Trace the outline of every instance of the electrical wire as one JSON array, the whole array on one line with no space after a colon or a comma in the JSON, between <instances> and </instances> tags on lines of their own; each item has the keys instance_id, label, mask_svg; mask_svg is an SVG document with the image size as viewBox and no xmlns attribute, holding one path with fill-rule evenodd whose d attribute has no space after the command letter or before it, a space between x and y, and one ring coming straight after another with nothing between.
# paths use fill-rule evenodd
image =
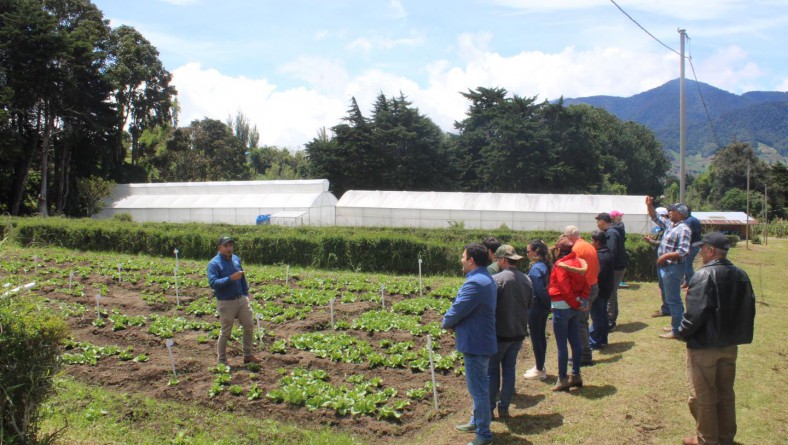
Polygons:
<instances>
[{"instance_id":1,"label":"electrical wire","mask_svg":"<svg viewBox=\"0 0 788 445\"><path fill-rule=\"evenodd\" d=\"M641 25L613 0L610 0L612 4L616 6L621 12L653 39L669 50L678 55L681 56L681 54L661 41Z\"/></svg>"},{"instance_id":2,"label":"electrical wire","mask_svg":"<svg viewBox=\"0 0 788 445\"><path fill-rule=\"evenodd\" d=\"M698 92L700 96L707 118L710 127L717 143L718 149L722 149L722 145L718 136L716 130L709 113L705 100L701 91L697 77L692 60L691 48L689 52L689 57L687 57L688 62L689 60L690 65Z\"/></svg>"}]
</instances>

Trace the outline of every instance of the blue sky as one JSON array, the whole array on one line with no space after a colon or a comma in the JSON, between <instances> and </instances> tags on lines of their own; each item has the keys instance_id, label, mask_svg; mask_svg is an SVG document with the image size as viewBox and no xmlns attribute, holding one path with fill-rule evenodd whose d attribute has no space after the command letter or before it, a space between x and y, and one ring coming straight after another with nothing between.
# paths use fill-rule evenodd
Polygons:
<instances>
[{"instance_id":1,"label":"blue sky","mask_svg":"<svg viewBox=\"0 0 788 445\"><path fill-rule=\"evenodd\" d=\"M458 92L479 87L502 87L521 96L538 96L541 100L594 95L629 96L660 85L679 76L679 56L652 39L607 0L294 0L284 1L222 0L93 0L113 26L132 25L157 47L165 67L173 73L181 107L180 126L204 116L223 120L241 110L258 126L261 144L298 148L316 136L318 128L335 126L345 114L352 96L366 112L380 92L389 97L402 93L446 131L452 131L454 121L463 119L468 104ZM615 0L617 4L671 49L679 50L678 28L685 28L690 38L688 48L699 80L738 94L755 90L786 91L788 86L788 0ZM686 77L693 78L689 64Z\"/></svg>"}]
</instances>

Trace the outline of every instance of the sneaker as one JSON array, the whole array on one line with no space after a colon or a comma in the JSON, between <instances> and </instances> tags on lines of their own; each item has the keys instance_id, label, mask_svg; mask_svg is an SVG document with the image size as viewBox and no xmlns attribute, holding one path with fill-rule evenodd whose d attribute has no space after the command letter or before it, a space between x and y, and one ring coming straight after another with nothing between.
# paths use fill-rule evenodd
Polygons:
<instances>
[{"instance_id":1,"label":"sneaker","mask_svg":"<svg viewBox=\"0 0 788 445\"><path fill-rule=\"evenodd\" d=\"M659 335L660 338L667 339L673 339L678 340L681 338L680 337L672 332L668 332L670 333L666 333Z\"/></svg>"},{"instance_id":2,"label":"sneaker","mask_svg":"<svg viewBox=\"0 0 788 445\"><path fill-rule=\"evenodd\" d=\"M664 332L672 332L672 330L673 330L671 326L665 326L667 327L663 327L662 330Z\"/></svg>"},{"instance_id":3,"label":"sneaker","mask_svg":"<svg viewBox=\"0 0 788 445\"><path fill-rule=\"evenodd\" d=\"M547 380L547 375L546 370L539 370L535 367L533 367L526 371L524 375L524 379L533 380L537 379L542 380Z\"/></svg>"},{"instance_id":4,"label":"sneaker","mask_svg":"<svg viewBox=\"0 0 788 445\"><path fill-rule=\"evenodd\" d=\"M569 386L572 387L583 387L583 383L582 378L580 375L571 374L569 378Z\"/></svg>"},{"instance_id":5,"label":"sneaker","mask_svg":"<svg viewBox=\"0 0 788 445\"><path fill-rule=\"evenodd\" d=\"M619 288L629 288L629 285L626 283L622 281L619 284Z\"/></svg>"},{"instance_id":6,"label":"sneaker","mask_svg":"<svg viewBox=\"0 0 788 445\"><path fill-rule=\"evenodd\" d=\"M697 436L688 436L683 438L682 444L685 445L698 445L698 441Z\"/></svg>"},{"instance_id":7,"label":"sneaker","mask_svg":"<svg viewBox=\"0 0 788 445\"><path fill-rule=\"evenodd\" d=\"M248 356L244 356L243 362L244 364L255 363L261 363L260 359L257 358L253 355L246 355Z\"/></svg>"},{"instance_id":8,"label":"sneaker","mask_svg":"<svg viewBox=\"0 0 788 445\"><path fill-rule=\"evenodd\" d=\"M460 432L470 433L474 433L476 430L476 425L473 423L469 423L458 425L455 426L455 429Z\"/></svg>"},{"instance_id":9,"label":"sneaker","mask_svg":"<svg viewBox=\"0 0 788 445\"><path fill-rule=\"evenodd\" d=\"M477 437L466 445L490 445L494 442L492 438L489 439L485 439L478 437Z\"/></svg>"},{"instance_id":10,"label":"sneaker","mask_svg":"<svg viewBox=\"0 0 788 445\"><path fill-rule=\"evenodd\" d=\"M571 387L569 380L569 378L562 378L564 379L559 378L556 383L551 389L551 391L557 392L558 391L568 391Z\"/></svg>"},{"instance_id":11,"label":"sneaker","mask_svg":"<svg viewBox=\"0 0 788 445\"><path fill-rule=\"evenodd\" d=\"M612 332L616 331L617 326L616 322L613 322L609 324L609 327L608 332Z\"/></svg>"},{"instance_id":12,"label":"sneaker","mask_svg":"<svg viewBox=\"0 0 788 445\"><path fill-rule=\"evenodd\" d=\"M662 310L656 310L650 317L657 318L665 316L669 316L671 314L666 314L661 311Z\"/></svg>"}]
</instances>

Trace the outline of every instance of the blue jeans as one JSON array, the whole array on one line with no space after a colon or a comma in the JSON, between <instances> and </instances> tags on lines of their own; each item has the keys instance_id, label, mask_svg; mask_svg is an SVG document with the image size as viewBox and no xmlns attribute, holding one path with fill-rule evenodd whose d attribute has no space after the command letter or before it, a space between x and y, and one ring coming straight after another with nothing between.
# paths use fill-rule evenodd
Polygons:
<instances>
[{"instance_id":1,"label":"blue jeans","mask_svg":"<svg viewBox=\"0 0 788 445\"><path fill-rule=\"evenodd\" d=\"M700 250L700 246L696 247L690 247L690 251L688 255L687 255L685 259L686 269L684 283L689 284L690 280L694 274L694 270L693 265L695 259Z\"/></svg>"},{"instance_id":2,"label":"blue jeans","mask_svg":"<svg viewBox=\"0 0 788 445\"><path fill-rule=\"evenodd\" d=\"M607 310L607 298L597 298L592 305L590 311L590 317L592 321L592 324L589 330L589 344L592 349L598 349L598 348L608 344L609 320L609 316Z\"/></svg>"},{"instance_id":3,"label":"blue jeans","mask_svg":"<svg viewBox=\"0 0 788 445\"><path fill-rule=\"evenodd\" d=\"M498 352L491 357L488 367L488 374L490 401L491 411L495 406L500 387L500 402L498 405L499 409L508 409L515 389L516 367L517 357L522 345L522 340L516 341L497 342Z\"/></svg>"},{"instance_id":4,"label":"blue jeans","mask_svg":"<svg viewBox=\"0 0 788 445\"><path fill-rule=\"evenodd\" d=\"M490 427L492 410L490 403L488 376L488 368L491 355L475 355L466 353L464 356L464 362L466 378L466 385L473 401L473 413L470 420L476 427L476 436L486 440L492 439L492 433Z\"/></svg>"},{"instance_id":5,"label":"blue jeans","mask_svg":"<svg viewBox=\"0 0 788 445\"><path fill-rule=\"evenodd\" d=\"M580 328L579 320L581 316L581 310L567 309L553 309L553 325L556 341L558 353L558 370L560 379L565 379L567 375L568 354L567 345L567 340L571 346L573 363L572 373L579 376L580 372L582 349L579 332Z\"/></svg>"},{"instance_id":6,"label":"blue jeans","mask_svg":"<svg viewBox=\"0 0 788 445\"><path fill-rule=\"evenodd\" d=\"M686 271L686 265L683 263L664 265L659 269L659 273L662 280L665 297L665 301L670 311L672 332L677 336L681 320L684 312L684 308L681 296L681 287Z\"/></svg>"},{"instance_id":7,"label":"blue jeans","mask_svg":"<svg viewBox=\"0 0 788 445\"><path fill-rule=\"evenodd\" d=\"M535 300L529 312L528 324L530 337L534 354L536 368L539 370L544 370L546 351L547 347L546 332L547 319L550 311L549 307Z\"/></svg>"},{"instance_id":8,"label":"blue jeans","mask_svg":"<svg viewBox=\"0 0 788 445\"><path fill-rule=\"evenodd\" d=\"M670 315L670 310L665 300L665 292L662 277L660 273L660 268L661 267L657 266L658 284L661 296L662 304L660 310L663 315Z\"/></svg>"}]
</instances>

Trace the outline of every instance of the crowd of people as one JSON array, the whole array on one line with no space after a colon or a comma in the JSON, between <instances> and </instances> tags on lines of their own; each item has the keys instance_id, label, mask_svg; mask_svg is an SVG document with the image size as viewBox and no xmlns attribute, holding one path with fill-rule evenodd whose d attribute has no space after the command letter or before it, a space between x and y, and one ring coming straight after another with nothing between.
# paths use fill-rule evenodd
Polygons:
<instances>
[{"instance_id":1,"label":"crowd of people","mask_svg":"<svg viewBox=\"0 0 788 445\"><path fill-rule=\"evenodd\" d=\"M580 367L593 364L593 351L607 347L609 333L616 329L619 310L618 293L628 261L623 213L614 211L596 214L597 229L586 242L575 225L566 226L563 233L551 246L539 239L527 243L528 272L519 269L523 257L513 247L492 237L464 246L460 262L466 279L442 321L443 328L455 331L456 350L463 353L467 389L473 402L470 420L455 429L476 435L469 445L490 445L493 440L491 422L496 410L500 418L507 418L515 387L517 358L526 337L530 337L535 365L524 373L525 380L546 380L547 322L551 315L558 362L557 379L550 391L567 391L584 386ZM683 444L732 444L736 431L733 387L738 345L752 342L755 308L755 297L747 274L726 259L730 241L720 233L709 233L701 237L700 223L692 217L689 207L680 203L655 209L652 197L646 197L646 209L658 228L644 239L656 247L656 261L662 305L653 317L671 316L671 323L659 337L686 341L690 412L696 421L696 433L683 439ZM217 242L217 254L208 264L208 278L217 300L221 329L217 345L218 362L227 364L226 345L236 318L243 327L243 363L260 362L252 353L253 316L249 301L249 290L239 256L234 254L234 240L226 235ZM700 253L704 266L696 273L691 262ZM686 310L680 295L686 289Z\"/></svg>"},{"instance_id":2,"label":"crowd of people","mask_svg":"<svg viewBox=\"0 0 788 445\"><path fill-rule=\"evenodd\" d=\"M593 351L608 346L608 334L616 329L619 311L618 293L628 261L623 213L615 210L596 215L597 230L590 234L591 243L583 239L577 226L569 225L551 247L542 240L529 241L525 252L530 264L527 273L519 269L520 256L514 248L491 237L464 247L461 262L466 278L451 307L444 316L443 328L455 330L457 351L463 352L467 387L472 400L472 412L469 422L455 426L461 432L476 433L469 445L487 445L493 442L491 423L497 408L498 418L507 418L515 387L517 357L526 336L530 336L535 365L524 373L524 378L545 380L549 377L545 366L547 321L551 314L558 361L557 379L550 391L566 391L584 386L580 368L593 363ZM671 323L659 337L687 341L687 371L690 393L688 404L696 423L696 434L684 438L682 444L732 444L736 431L733 386L738 345L752 342L755 307L755 297L747 274L726 260L730 243L723 234L709 233L702 237L699 220L692 218L689 206L679 203L655 209L652 197L646 197L646 208L657 228L654 236L646 235L645 239L656 247L656 262L662 306L653 316L671 316ZM692 262L699 253L704 266L695 274ZM681 294L686 289L686 313Z\"/></svg>"}]
</instances>

